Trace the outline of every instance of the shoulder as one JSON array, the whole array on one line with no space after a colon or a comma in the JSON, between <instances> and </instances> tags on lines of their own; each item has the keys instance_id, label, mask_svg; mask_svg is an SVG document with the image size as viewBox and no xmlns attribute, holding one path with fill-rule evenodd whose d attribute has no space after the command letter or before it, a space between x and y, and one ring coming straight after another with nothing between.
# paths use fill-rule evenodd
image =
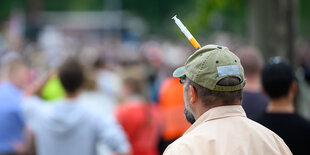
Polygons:
<instances>
[{"instance_id":1,"label":"shoulder","mask_svg":"<svg viewBox=\"0 0 310 155\"><path fill-rule=\"evenodd\" d=\"M253 129L253 131L260 139L266 143L267 143L271 146L275 146L273 147L276 148L278 152L281 152L281 154L291 154L290 150L282 138L276 134L276 133L262 125L254 121L250 120L249 121Z\"/></svg>"},{"instance_id":2,"label":"shoulder","mask_svg":"<svg viewBox=\"0 0 310 155\"><path fill-rule=\"evenodd\" d=\"M298 120L298 122L304 126L309 129L310 127L310 122L301 116L297 114L295 114L296 120Z\"/></svg>"},{"instance_id":3,"label":"shoulder","mask_svg":"<svg viewBox=\"0 0 310 155\"><path fill-rule=\"evenodd\" d=\"M112 127L116 123L116 119L115 118L112 114L108 113L103 113L99 110L97 111L89 109L83 105L83 106L79 107L81 108L80 110L82 111L84 116L85 116L85 120L89 122L88 123L92 124L92 126L99 130L105 130L110 128L114 128Z\"/></svg>"},{"instance_id":4,"label":"shoulder","mask_svg":"<svg viewBox=\"0 0 310 155\"><path fill-rule=\"evenodd\" d=\"M167 148L164 153L164 155L177 154L189 155L196 154L201 154L201 153L205 154L209 154L213 152L216 147L214 146L218 144L217 142L216 133L211 130L207 129L204 127L199 127L188 133L184 135L175 141L170 145ZM211 134L209 133L212 132Z\"/></svg>"},{"instance_id":5,"label":"shoulder","mask_svg":"<svg viewBox=\"0 0 310 155\"><path fill-rule=\"evenodd\" d=\"M168 146L164 152L163 155L167 155L184 154L193 154L192 149L189 143L187 143L184 137L182 137L178 139Z\"/></svg>"},{"instance_id":6,"label":"shoulder","mask_svg":"<svg viewBox=\"0 0 310 155\"><path fill-rule=\"evenodd\" d=\"M37 103L40 103L44 101L37 96L31 96L29 97L25 97L23 100L24 103L35 103L33 102Z\"/></svg>"},{"instance_id":7,"label":"shoulder","mask_svg":"<svg viewBox=\"0 0 310 155\"><path fill-rule=\"evenodd\" d=\"M268 118L269 116L265 113L262 114L258 116L259 117L254 118L254 121L259 123L260 124L264 123L267 119L268 122L269 119Z\"/></svg>"},{"instance_id":8,"label":"shoulder","mask_svg":"<svg viewBox=\"0 0 310 155\"><path fill-rule=\"evenodd\" d=\"M42 101L39 97L35 96L29 96L31 97L27 97L23 99L22 104L23 111L27 113L27 112L32 113L36 112L39 107L43 104L43 99Z\"/></svg>"}]
</instances>

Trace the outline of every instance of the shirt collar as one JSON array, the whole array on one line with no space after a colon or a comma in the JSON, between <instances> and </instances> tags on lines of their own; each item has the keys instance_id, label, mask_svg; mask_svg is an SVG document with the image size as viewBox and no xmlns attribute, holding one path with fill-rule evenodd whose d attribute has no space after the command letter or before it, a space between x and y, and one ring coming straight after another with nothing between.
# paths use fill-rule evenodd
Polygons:
<instances>
[{"instance_id":1,"label":"shirt collar","mask_svg":"<svg viewBox=\"0 0 310 155\"><path fill-rule=\"evenodd\" d=\"M246 113L245 112L241 106L242 105L233 105L229 106L221 106L212 108L207 111L198 118L195 122L184 134L184 135L190 132L196 128L197 127L204 122L227 117L232 117L237 116L246 117Z\"/></svg>"}]
</instances>

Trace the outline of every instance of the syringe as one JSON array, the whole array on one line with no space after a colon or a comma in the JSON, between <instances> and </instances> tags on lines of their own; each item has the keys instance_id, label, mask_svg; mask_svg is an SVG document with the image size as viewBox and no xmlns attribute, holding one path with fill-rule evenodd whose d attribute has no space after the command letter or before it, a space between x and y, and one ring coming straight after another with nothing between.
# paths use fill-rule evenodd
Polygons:
<instances>
[{"instance_id":1,"label":"syringe","mask_svg":"<svg viewBox=\"0 0 310 155\"><path fill-rule=\"evenodd\" d=\"M175 21L175 22L184 34L194 47L195 49L200 48L202 47L200 45L188 30L176 16L176 14L172 19L176 20Z\"/></svg>"}]
</instances>

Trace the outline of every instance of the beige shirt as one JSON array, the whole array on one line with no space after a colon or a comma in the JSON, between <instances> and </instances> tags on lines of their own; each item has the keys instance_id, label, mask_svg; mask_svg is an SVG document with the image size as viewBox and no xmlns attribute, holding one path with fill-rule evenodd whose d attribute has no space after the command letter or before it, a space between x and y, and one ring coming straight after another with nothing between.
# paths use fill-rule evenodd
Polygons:
<instances>
[{"instance_id":1,"label":"beige shirt","mask_svg":"<svg viewBox=\"0 0 310 155\"><path fill-rule=\"evenodd\" d=\"M239 105L232 106L223 106L212 108L199 117L196 121L184 134L184 135L168 146L163 155L291 155L292 153L282 139L273 132L265 127L247 118L243 108Z\"/></svg>"}]
</instances>

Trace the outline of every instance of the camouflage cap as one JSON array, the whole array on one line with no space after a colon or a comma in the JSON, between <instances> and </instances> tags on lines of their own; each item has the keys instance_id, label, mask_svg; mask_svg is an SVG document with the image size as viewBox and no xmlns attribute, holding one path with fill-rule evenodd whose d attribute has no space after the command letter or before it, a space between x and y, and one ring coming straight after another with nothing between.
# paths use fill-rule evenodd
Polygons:
<instances>
[{"instance_id":1,"label":"camouflage cap","mask_svg":"<svg viewBox=\"0 0 310 155\"><path fill-rule=\"evenodd\" d=\"M211 90L220 91L234 91L242 89L246 85L246 80L244 76L244 71L242 66L238 57L234 54L226 47L215 45L206 45L197 51L188 58L184 66L180 67L174 71L173 76L176 77L181 77L185 75L189 79L203 87L207 88ZM216 84L225 77L236 77L240 79L240 84L232 86L221 86Z\"/></svg>"}]
</instances>

